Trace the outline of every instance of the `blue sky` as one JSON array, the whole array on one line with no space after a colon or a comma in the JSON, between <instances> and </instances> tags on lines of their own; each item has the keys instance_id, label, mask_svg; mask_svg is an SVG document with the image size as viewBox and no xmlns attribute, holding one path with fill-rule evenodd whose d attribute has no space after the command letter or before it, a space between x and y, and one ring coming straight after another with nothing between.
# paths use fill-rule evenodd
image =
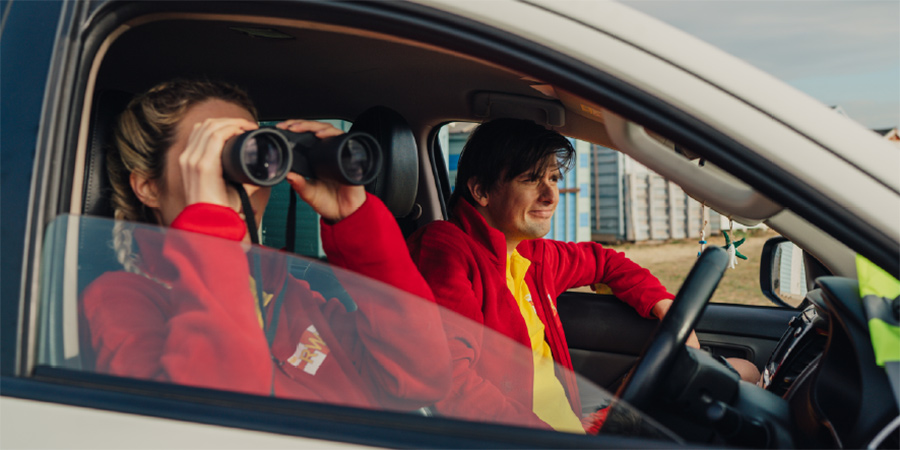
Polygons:
<instances>
[{"instance_id":1,"label":"blue sky","mask_svg":"<svg viewBox=\"0 0 900 450\"><path fill-rule=\"evenodd\" d=\"M734 55L766 71L828 105L840 105L850 117L870 128L891 128L900 125L900 0L620 0L625 4L681 29Z\"/></svg>"}]
</instances>

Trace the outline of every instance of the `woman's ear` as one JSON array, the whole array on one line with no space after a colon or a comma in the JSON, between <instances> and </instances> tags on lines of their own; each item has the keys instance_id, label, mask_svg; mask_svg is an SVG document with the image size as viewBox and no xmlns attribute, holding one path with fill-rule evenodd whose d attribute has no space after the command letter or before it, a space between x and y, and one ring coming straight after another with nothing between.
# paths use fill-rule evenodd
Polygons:
<instances>
[{"instance_id":1,"label":"woman's ear","mask_svg":"<svg viewBox=\"0 0 900 450\"><path fill-rule=\"evenodd\" d=\"M488 203L488 197L487 193L483 190L483 185L480 183L473 177L467 181L467 187L473 199L482 207L486 207Z\"/></svg>"},{"instance_id":2,"label":"woman's ear","mask_svg":"<svg viewBox=\"0 0 900 450\"><path fill-rule=\"evenodd\" d=\"M151 208L159 208L158 186L156 182L133 170L130 175L130 184L132 189L136 196L142 203Z\"/></svg>"}]
</instances>

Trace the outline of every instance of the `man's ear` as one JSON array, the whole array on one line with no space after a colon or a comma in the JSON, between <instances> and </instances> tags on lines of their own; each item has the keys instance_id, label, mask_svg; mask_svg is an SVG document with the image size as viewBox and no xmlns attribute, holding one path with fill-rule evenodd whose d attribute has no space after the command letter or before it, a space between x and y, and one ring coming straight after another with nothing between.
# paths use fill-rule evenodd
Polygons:
<instances>
[{"instance_id":1,"label":"man's ear","mask_svg":"<svg viewBox=\"0 0 900 450\"><path fill-rule=\"evenodd\" d=\"M488 203L488 197L487 192L483 189L483 185L474 178L470 178L467 182L467 187L473 199L482 207L486 207Z\"/></svg>"},{"instance_id":2,"label":"man's ear","mask_svg":"<svg viewBox=\"0 0 900 450\"><path fill-rule=\"evenodd\" d=\"M137 172L133 171L130 175L130 184L132 189L136 196L142 203L151 208L159 208L159 195L158 187L156 182Z\"/></svg>"}]
</instances>

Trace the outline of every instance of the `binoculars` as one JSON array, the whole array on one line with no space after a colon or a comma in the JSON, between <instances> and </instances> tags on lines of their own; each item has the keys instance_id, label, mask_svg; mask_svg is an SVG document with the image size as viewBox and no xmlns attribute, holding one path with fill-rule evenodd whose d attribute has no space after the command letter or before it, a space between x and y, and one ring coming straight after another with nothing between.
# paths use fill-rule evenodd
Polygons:
<instances>
[{"instance_id":1,"label":"binoculars","mask_svg":"<svg viewBox=\"0 0 900 450\"><path fill-rule=\"evenodd\" d=\"M382 167L382 154L378 142L369 134L357 132L321 139L311 132L297 133L270 127L265 127L243 133L228 140L225 144L222 156L223 170L226 178L235 182L266 186L272 186L282 181L290 170L307 178L328 179L351 185L364 185L375 179Z\"/></svg>"}]
</instances>

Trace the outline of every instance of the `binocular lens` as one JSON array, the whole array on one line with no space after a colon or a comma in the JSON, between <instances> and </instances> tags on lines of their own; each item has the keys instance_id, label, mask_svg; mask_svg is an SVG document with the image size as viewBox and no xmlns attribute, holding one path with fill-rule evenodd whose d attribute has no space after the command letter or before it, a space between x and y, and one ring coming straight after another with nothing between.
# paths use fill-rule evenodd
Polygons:
<instances>
[{"instance_id":1,"label":"binocular lens","mask_svg":"<svg viewBox=\"0 0 900 450\"><path fill-rule=\"evenodd\" d=\"M261 128L243 133L228 140L223 148L222 161L224 174L229 180L240 183L249 183L261 186L271 186L283 181L289 170L305 177L331 179L345 184L360 185L371 182L379 173L381 166L381 150L377 141L370 135L363 133L354 133L322 139L317 138L312 132L295 133L275 128Z\"/></svg>"},{"instance_id":2,"label":"binocular lens","mask_svg":"<svg viewBox=\"0 0 900 450\"><path fill-rule=\"evenodd\" d=\"M372 166L372 156L366 146L355 139L350 139L343 148L343 152L340 156L341 164L348 179L358 184L362 184L363 178L368 175Z\"/></svg>"},{"instance_id":3,"label":"binocular lens","mask_svg":"<svg viewBox=\"0 0 900 450\"><path fill-rule=\"evenodd\" d=\"M283 171L283 151L280 145L281 143L269 134L258 134L245 141L242 154L243 161L243 165L248 171L250 176L261 181L268 181L280 176Z\"/></svg>"}]
</instances>

